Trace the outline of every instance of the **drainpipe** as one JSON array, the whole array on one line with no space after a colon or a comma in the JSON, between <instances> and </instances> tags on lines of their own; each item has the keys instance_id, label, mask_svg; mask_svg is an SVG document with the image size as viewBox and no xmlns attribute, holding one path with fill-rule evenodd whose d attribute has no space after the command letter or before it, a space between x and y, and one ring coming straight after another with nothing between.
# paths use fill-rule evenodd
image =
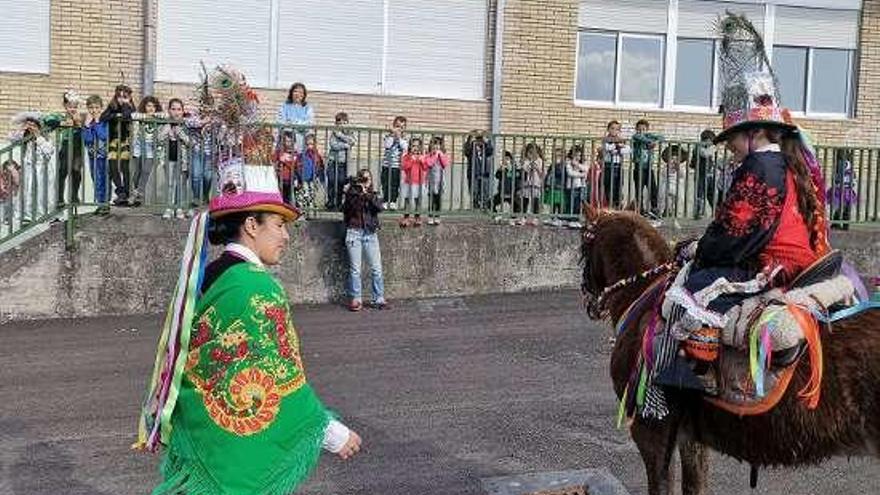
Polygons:
<instances>
[{"instance_id":1,"label":"drainpipe","mask_svg":"<svg viewBox=\"0 0 880 495\"><path fill-rule=\"evenodd\" d=\"M144 35L143 42L144 44L143 53L142 92L143 95L152 95L154 89L156 49L156 31L154 14L155 8L155 0L143 0L142 4L143 8L143 31Z\"/></svg>"},{"instance_id":2,"label":"drainpipe","mask_svg":"<svg viewBox=\"0 0 880 495\"><path fill-rule=\"evenodd\" d=\"M495 38L493 72L492 102L491 115L491 130L493 135L500 133L501 103L503 66L503 45L504 23L504 15L506 8L506 0L497 0L496 8L495 27Z\"/></svg>"}]
</instances>

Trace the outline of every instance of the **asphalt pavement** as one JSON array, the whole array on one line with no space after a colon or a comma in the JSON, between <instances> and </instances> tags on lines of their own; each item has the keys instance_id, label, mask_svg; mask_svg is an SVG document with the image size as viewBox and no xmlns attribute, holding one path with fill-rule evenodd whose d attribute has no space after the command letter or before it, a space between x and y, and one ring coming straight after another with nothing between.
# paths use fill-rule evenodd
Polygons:
<instances>
[{"instance_id":1,"label":"asphalt pavement","mask_svg":"<svg viewBox=\"0 0 880 495\"><path fill-rule=\"evenodd\" d=\"M301 336L308 377L324 401L365 438L363 454L345 463L327 454L312 478L299 491L304 494L434 495L481 494L481 479L524 473L605 467L635 495L647 492L640 458L626 431L614 429L616 405L607 374L610 330L587 320L574 291L394 302L392 310L354 314L332 305L294 307L294 321ZM10 323L0 328L0 495L131 495L148 493L158 478L158 457L131 451L139 406L155 352L160 315L131 316ZM711 457L711 494L880 494L880 463L872 459L836 459L814 468L762 471L758 490L748 489L749 467L718 454Z\"/></svg>"}]
</instances>

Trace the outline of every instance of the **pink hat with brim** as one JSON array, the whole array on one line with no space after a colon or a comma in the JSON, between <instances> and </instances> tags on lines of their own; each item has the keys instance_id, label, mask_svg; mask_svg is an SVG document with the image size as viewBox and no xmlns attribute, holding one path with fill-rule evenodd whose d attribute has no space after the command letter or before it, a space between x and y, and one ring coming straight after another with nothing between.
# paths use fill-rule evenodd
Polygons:
<instances>
[{"instance_id":1,"label":"pink hat with brim","mask_svg":"<svg viewBox=\"0 0 880 495\"><path fill-rule=\"evenodd\" d=\"M276 213L282 216L286 221L291 222L299 218L302 213L298 208L284 201L278 187L277 178L272 166L246 165L239 160L233 160L224 165L220 172L220 193L210 200L209 213L212 218L219 218L229 214L248 211Z\"/></svg>"}]
</instances>

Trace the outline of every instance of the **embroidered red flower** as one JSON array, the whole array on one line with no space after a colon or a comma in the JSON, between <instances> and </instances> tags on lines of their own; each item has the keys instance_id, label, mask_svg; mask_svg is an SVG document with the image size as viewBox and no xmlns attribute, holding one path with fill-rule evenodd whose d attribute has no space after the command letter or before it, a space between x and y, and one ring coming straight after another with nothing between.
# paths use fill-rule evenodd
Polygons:
<instances>
[{"instance_id":1,"label":"embroidered red flower","mask_svg":"<svg viewBox=\"0 0 880 495\"><path fill-rule=\"evenodd\" d=\"M730 195L726 203L726 208L719 212L719 219L728 235L736 237L741 237L749 234L754 228L769 229L778 218L782 211L784 201L776 187L770 187L753 174L749 173L741 180L731 186Z\"/></svg>"}]
</instances>

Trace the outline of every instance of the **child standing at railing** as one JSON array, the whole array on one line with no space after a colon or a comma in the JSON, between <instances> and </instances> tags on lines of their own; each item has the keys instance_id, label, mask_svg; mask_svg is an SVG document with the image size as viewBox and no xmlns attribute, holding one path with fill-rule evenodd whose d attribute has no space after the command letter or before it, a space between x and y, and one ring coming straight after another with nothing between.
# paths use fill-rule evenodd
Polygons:
<instances>
[{"instance_id":1,"label":"child standing at railing","mask_svg":"<svg viewBox=\"0 0 880 495\"><path fill-rule=\"evenodd\" d=\"M700 141L693 151L690 163L690 168L695 170L696 178L694 219L701 219L705 214L707 201L714 208L715 203L716 149L714 144L715 134L711 129L704 129L700 135Z\"/></svg>"},{"instance_id":2,"label":"child standing at railing","mask_svg":"<svg viewBox=\"0 0 880 495\"><path fill-rule=\"evenodd\" d=\"M562 226L562 222L559 216L562 212L564 201L564 191L566 178L565 151L563 147L556 147L553 151L552 162L548 172L544 180L544 202L548 207L551 216L544 224L558 227Z\"/></svg>"},{"instance_id":3,"label":"child standing at railing","mask_svg":"<svg viewBox=\"0 0 880 495\"><path fill-rule=\"evenodd\" d=\"M306 212L310 217L314 214L316 206L316 195L318 187L323 187L326 177L323 158L318 150L315 134L308 134L305 138L305 148L296 155L294 168L297 180L296 191L297 202Z\"/></svg>"},{"instance_id":4,"label":"child standing at railing","mask_svg":"<svg viewBox=\"0 0 880 495\"><path fill-rule=\"evenodd\" d=\"M546 174L542 149L534 142L530 142L523 149L521 162L525 179L521 194L525 223L528 225L535 226L540 225L536 216L540 214L543 189L544 178Z\"/></svg>"},{"instance_id":5,"label":"child standing at railing","mask_svg":"<svg viewBox=\"0 0 880 495\"><path fill-rule=\"evenodd\" d=\"M383 200L383 207L394 211L397 207L401 178L400 168L402 155L408 151L408 140L404 137L407 121L406 117L398 116L393 119L391 130L386 135L383 142L384 154L381 166L380 177Z\"/></svg>"},{"instance_id":6,"label":"child standing at railing","mask_svg":"<svg viewBox=\"0 0 880 495\"><path fill-rule=\"evenodd\" d=\"M582 203L588 200L589 196L588 186L590 166L585 160L583 145L575 145L569 150L566 161L566 186L564 198L564 213L570 217L569 227L574 228L580 228L579 218L582 210Z\"/></svg>"},{"instance_id":7,"label":"child standing at railing","mask_svg":"<svg viewBox=\"0 0 880 495\"><path fill-rule=\"evenodd\" d=\"M205 127L197 109L185 109L185 123L190 143L189 167L192 196L190 204L189 216L193 215L197 207L208 202L210 196L213 173L212 155L213 139L211 134Z\"/></svg>"},{"instance_id":8,"label":"child standing at railing","mask_svg":"<svg viewBox=\"0 0 880 495\"><path fill-rule=\"evenodd\" d=\"M837 149L835 153L835 170L832 185L827 191L827 195L830 199L832 211L832 218L831 229L849 230L849 222L851 218L851 210L857 199L855 176L851 159L852 152L845 149Z\"/></svg>"},{"instance_id":9,"label":"child standing at railing","mask_svg":"<svg viewBox=\"0 0 880 495\"><path fill-rule=\"evenodd\" d=\"M687 162L688 154L686 150L677 144L672 144L664 149L661 156L664 166L661 170L661 174L659 187L660 191L659 201L660 215L664 217L676 215L679 196L679 192L683 192L684 188L680 184L683 180L682 168L681 164Z\"/></svg>"},{"instance_id":10,"label":"child standing at railing","mask_svg":"<svg viewBox=\"0 0 880 495\"><path fill-rule=\"evenodd\" d=\"M59 208L63 208L67 197L66 180L70 174L70 196L72 204L78 204L80 200L79 195L84 163L84 151L82 130L83 118L79 111L80 97L76 92L69 90L63 94L63 102L65 111L59 132L61 136L58 149L57 164L58 170L57 203Z\"/></svg>"},{"instance_id":11,"label":"child standing at railing","mask_svg":"<svg viewBox=\"0 0 880 495\"><path fill-rule=\"evenodd\" d=\"M344 112L338 112L335 117L335 127L332 131L329 138L329 146L330 150L328 161L327 210L341 209L344 192L343 189L348 176L348 169L352 149L358 141L347 127L349 123L349 115Z\"/></svg>"},{"instance_id":12,"label":"child standing at railing","mask_svg":"<svg viewBox=\"0 0 880 495\"><path fill-rule=\"evenodd\" d=\"M499 223L503 221L503 217L499 214L504 212L504 204L508 205L512 213L510 224L513 225L520 223L517 216L521 209L521 191L523 183L522 171L516 166L513 155L508 149L503 151L501 165L494 174L497 185L497 191L492 200L492 210L498 214L494 217L494 221Z\"/></svg>"},{"instance_id":13,"label":"child standing at railing","mask_svg":"<svg viewBox=\"0 0 880 495\"><path fill-rule=\"evenodd\" d=\"M635 185L635 195L639 210L642 215L649 213L656 213L658 196L658 183L652 167L652 162L658 143L664 138L660 135L649 133L650 123L645 119L641 119L636 124L636 131L632 137L633 181ZM644 192L645 187L649 190L646 198Z\"/></svg>"},{"instance_id":14,"label":"child standing at railing","mask_svg":"<svg viewBox=\"0 0 880 495\"><path fill-rule=\"evenodd\" d=\"M99 215L109 214L110 210L108 203L109 199L108 178L108 161L107 163L109 128L108 123L100 120L103 103L100 95L90 95L86 101L87 109L83 131L83 138L90 161L90 172L95 188L95 202L99 204L95 213Z\"/></svg>"},{"instance_id":15,"label":"child standing at railing","mask_svg":"<svg viewBox=\"0 0 880 495\"><path fill-rule=\"evenodd\" d=\"M132 115L136 110L132 101L132 89L124 84L116 85L113 97L100 117L100 121L108 124L109 139L108 146L108 157L110 177L113 183L116 197L113 205L120 206L128 206L131 184L131 169L129 165L131 140L131 121Z\"/></svg>"},{"instance_id":16,"label":"child standing at railing","mask_svg":"<svg viewBox=\"0 0 880 495\"><path fill-rule=\"evenodd\" d=\"M401 168L403 181L404 215L400 222L400 227L405 228L411 226L420 227L422 223L420 212L422 199L425 194L428 167L423 150L422 140L414 137L410 142L409 150L403 155ZM410 213L414 213L414 221L410 221Z\"/></svg>"},{"instance_id":17,"label":"child standing at railing","mask_svg":"<svg viewBox=\"0 0 880 495\"><path fill-rule=\"evenodd\" d=\"M611 208L619 208L622 200L622 168L625 155L629 153L630 149L621 135L621 125L617 120L612 120L606 125L607 133L603 139L604 163L602 175L604 203Z\"/></svg>"},{"instance_id":18,"label":"child standing at railing","mask_svg":"<svg viewBox=\"0 0 880 495\"><path fill-rule=\"evenodd\" d=\"M440 225L440 219L441 203L445 180L444 175L451 162L449 155L446 153L444 139L442 136L435 136L431 139L429 152L426 158L426 164L428 168L428 184L430 196L429 213L428 225Z\"/></svg>"},{"instance_id":19,"label":"child standing at railing","mask_svg":"<svg viewBox=\"0 0 880 495\"><path fill-rule=\"evenodd\" d=\"M281 139L277 148L274 154L274 162L276 173L279 179L283 200L288 203L294 204L294 200L292 196L292 185L296 154L294 150L294 143L295 139L292 131L288 130L282 132Z\"/></svg>"},{"instance_id":20,"label":"child standing at railing","mask_svg":"<svg viewBox=\"0 0 880 495\"><path fill-rule=\"evenodd\" d=\"M132 114L133 123L132 128L133 139L132 144L132 155L135 159L134 182L134 190L129 204L134 207L141 206L145 196L147 186L155 166L156 160L160 155L159 149L163 144L157 139L160 124L155 120L166 118L159 101L153 96L145 96L141 101L138 108L139 112Z\"/></svg>"},{"instance_id":21,"label":"child standing at railing","mask_svg":"<svg viewBox=\"0 0 880 495\"><path fill-rule=\"evenodd\" d=\"M21 126L21 130L13 131L9 137L9 141L13 143L20 143L23 148L21 152L22 160L21 167L23 204L24 212L19 211L19 201L14 202L13 213L16 218L20 214L22 223L28 223L55 210L55 195L46 189L56 182L56 169L51 162L55 149L54 144L43 135L42 115L37 112L24 112L15 116L12 122Z\"/></svg>"},{"instance_id":22,"label":"child standing at railing","mask_svg":"<svg viewBox=\"0 0 880 495\"><path fill-rule=\"evenodd\" d=\"M158 138L160 144L167 148L167 159L165 165L165 175L167 184L167 206L162 217L167 219L175 216L179 219L185 218L182 201L183 184L186 184L189 171L187 161L190 138L183 123L184 106L182 100L173 97L168 104L169 117L172 122L161 127Z\"/></svg>"}]
</instances>

